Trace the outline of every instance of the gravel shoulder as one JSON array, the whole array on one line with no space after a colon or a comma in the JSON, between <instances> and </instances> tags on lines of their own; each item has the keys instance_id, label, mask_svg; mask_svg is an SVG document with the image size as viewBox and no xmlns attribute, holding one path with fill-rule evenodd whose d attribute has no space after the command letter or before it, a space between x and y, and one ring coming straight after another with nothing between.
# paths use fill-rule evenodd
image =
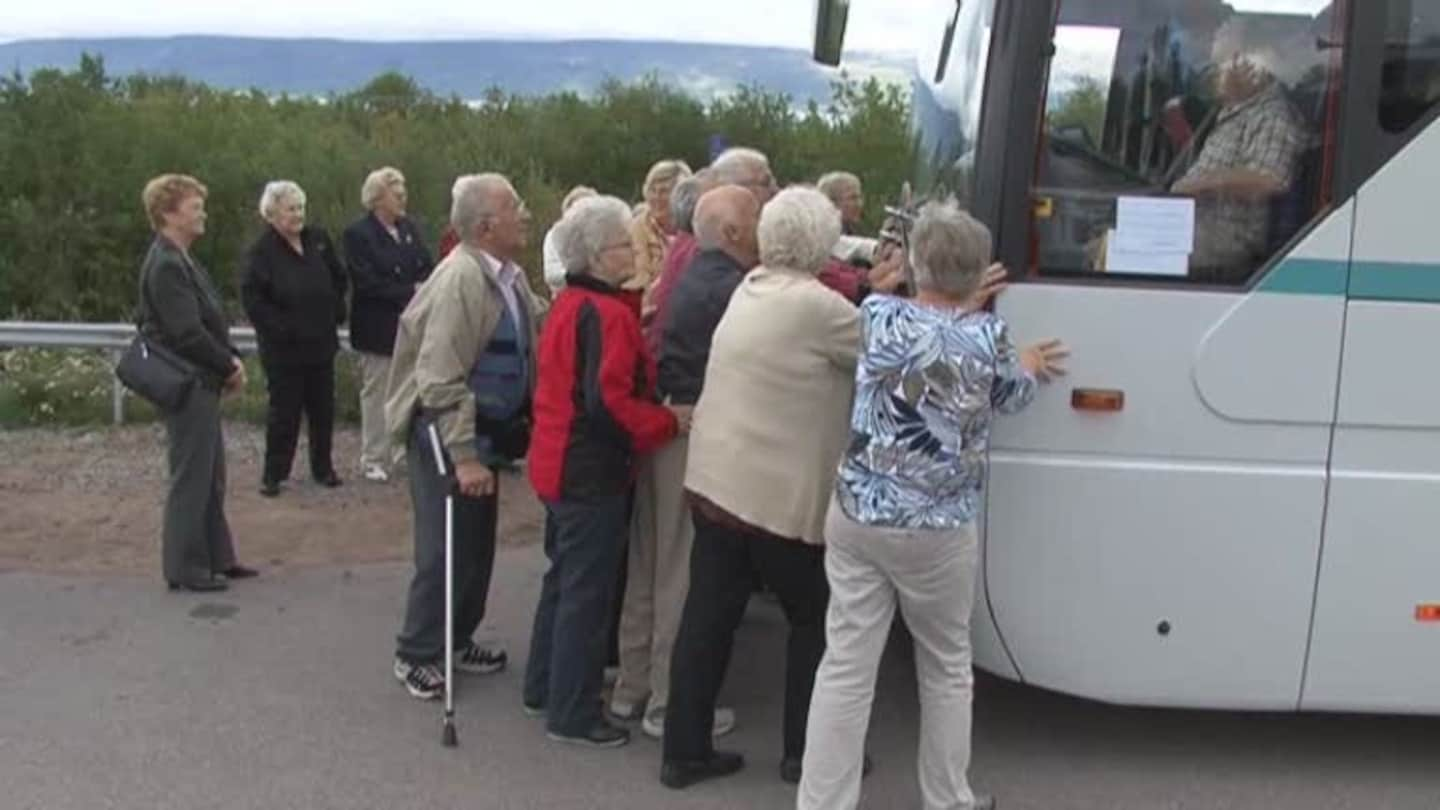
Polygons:
<instances>
[{"instance_id":1,"label":"gravel shoulder","mask_svg":"<svg viewBox=\"0 0 1440 810\"><path fill-rule=\"evenodd\" d=\"M85 430L38 430L0 431L0 570L77 574L159 575L161 506L166 488L164 431L158 424ZM226 424L228 485L227 512L241 560L264 568L403 561L411 557L410 506L407 482L402 476L383 486L361 480L356 469L358 431L341 429L335 433L335 463L346 483L334 491L309 482L303 437L290 482L279 499L265 499L258 494L259 466L264 447L263 430L250 424ZM499 538L502 546L527 545L539 541L544 513L523 475L511 473L502 476Z\"/></svg>"}]
</instances>

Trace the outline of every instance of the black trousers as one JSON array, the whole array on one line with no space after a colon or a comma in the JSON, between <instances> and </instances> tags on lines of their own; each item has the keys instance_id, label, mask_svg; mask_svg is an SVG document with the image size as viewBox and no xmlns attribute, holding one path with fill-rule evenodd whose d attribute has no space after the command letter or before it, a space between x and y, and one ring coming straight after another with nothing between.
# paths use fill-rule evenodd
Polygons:
<instances>
[{"instance_id":1,"label":"black trousers","mask_svg":"<svg viewBox=\"0 0 1440 810\"><path fill-rule=\"evenodd\" d=\"M413 510L414 574L408 590L405 617L397 642L397 656L409 662L419 664L439 662L444 656L444 601L445 499L453 484L453 476L440 476L428 435L429 417L418 417L408 439L407 464ZM496 493L482 497L456 496L454 501L453 620L455 646L463 650L484 618L495 558L500 478L496 476ZM447 469L454 468L446 453Z\"/></svg>"},{"instance_id":2,"label":"black trousers","mask_svg":"<svg viewBox=\"0 0 1440 810\"><path fill-rule=\"evenodd\" d=\"M266 363L264 368L267 380L268 396L265 454L263 476L266 481L280 482L289 478L298 441L302 412L307 424L311 474L318 479L333 472L331 453L335 407L334 358L318 363L297 365Z\"/></svg>"},{"instance_id":3,"label":"black trousers","mask_svg":"<svg viewBox=\"0 0 1440 810\"><path fill-rule=\"evenodd\" d=\"M824 566L824 547L737 531L714 522L697 510L692 513L696 531L690 566L691 581L672 657L670 691L663 744L664 761L703 760L712 754L713 711L731 658L735 632L741 622L755 579L763 581L778 597L790 627L787 642L782 750L786 758L803 756L809 709L816 671L825 650L825 621L829 592Z\"/></svg>"}]
</instances>

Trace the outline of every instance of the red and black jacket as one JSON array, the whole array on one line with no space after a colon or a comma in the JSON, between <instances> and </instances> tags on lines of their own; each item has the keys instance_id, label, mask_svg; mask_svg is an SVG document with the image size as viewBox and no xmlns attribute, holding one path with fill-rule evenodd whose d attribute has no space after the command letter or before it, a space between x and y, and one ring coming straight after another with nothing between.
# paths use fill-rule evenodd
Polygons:
<instances>
[{"instance_id":1,"label":"red and black jacket","mask_svg":"<svg viewBox=\"0 0 1440 810\"><path fill-rule=\"evenodd\" d=\"M529 478L542 500L580 500L624 493L632 481L635 455L656 450L675 437L678 427L674 414L655 399L655 365L645 346L638 316L620 289L588 275L570 275L548 314L538 347L538 375L533 407L533 431L528 460Z\"/></svg>"}]
</instances>

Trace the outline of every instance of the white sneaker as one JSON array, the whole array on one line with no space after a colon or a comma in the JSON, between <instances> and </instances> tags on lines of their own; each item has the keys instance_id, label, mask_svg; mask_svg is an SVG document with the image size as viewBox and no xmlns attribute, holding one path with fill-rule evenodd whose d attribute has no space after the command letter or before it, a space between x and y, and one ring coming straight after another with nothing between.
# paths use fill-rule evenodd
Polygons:
<instances>
[{"instance_id":1,"label":"white sneaker","mask_svg":"<svg viewBox=\"0 0 1440 810\"><path fill-rule=\"evenodd\" d=\"M389 475L384 468L377 464L370 464L365 467L363 477L368 481L378 483L387 483L390 479Z\"/></svg>"},{"instance_id":2,"label":"white sneaker","mask_svg":"<svg viewBox=\"0 0 1440 810\"><path fill-rule=\"evenodd\" d=\"M608 711L613 718L622 722L632 722L637 719L643 710L643 706L639 704L612 698L608 706Z\"/></svg>"},{"instance_id":3,"label":"white sneaker","mask_svg":"<svg viewBox=\"0 0 1440 810\"><path fill-rule=\"evenodd\" d=\"M733 709L724 707L715 709L712 736L717 738L732 732L736 725L736 716ZM651 712L644 718L642 729L646 736L658 740L663 738L665 719L665 712Z\"/></svg>"}]
</instances>

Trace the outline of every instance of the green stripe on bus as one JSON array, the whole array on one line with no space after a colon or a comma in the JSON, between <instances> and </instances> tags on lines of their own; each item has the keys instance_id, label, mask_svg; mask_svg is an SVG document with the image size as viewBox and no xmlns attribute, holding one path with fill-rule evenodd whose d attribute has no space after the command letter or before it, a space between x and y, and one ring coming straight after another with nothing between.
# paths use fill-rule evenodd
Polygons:
<instances>
[{"instance_id":1,"label":"green stripe on bus","mask_svg":"<svg viewBox=\"0 0 1440 810\"><path fill-rule=\"evenodd\" d=\"M1257 290L1261 292L1276 293L1345 296L1347 288L1348 263L1343 261L1297 258L1286 258L1260 281Z\"/></svg>"},{"instance_id":2,"label":"green stripe on bus","mask_svg":"<svg viewBox=\"0 0 1440 810\"><path fill-rule=\"evenodd\" d=\"M1347 262L1334 260L1291 258L1283 261L1260 281L1256 291L1270 293L1346 296L1354 300L1440 302L1440 264L1392 262L1354 262L1353 267Z\"/></svg>"},{"instance_id":3,"label":"green stripe on bus","mask_svg":"<svg viewBox=\"0 0 1440 810\"><path fill-rule=\"evenodd\" d=\"M1349 294L1352 299L1391 301L1440 302L1440 265L1427 263L1367 262L1356 261L1353 266L1350 279Z\"/></svg>"}]
</instances>

